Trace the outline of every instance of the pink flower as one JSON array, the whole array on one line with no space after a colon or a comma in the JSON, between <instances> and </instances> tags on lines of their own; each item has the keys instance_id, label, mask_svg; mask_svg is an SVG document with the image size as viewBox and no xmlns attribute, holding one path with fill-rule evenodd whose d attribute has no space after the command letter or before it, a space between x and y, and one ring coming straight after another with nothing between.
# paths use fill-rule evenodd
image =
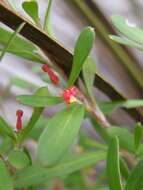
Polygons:
<instances>
[{"instance_id":1,"label":"pink flower","mask_svg":"<svg viewBox=\"0 0 143 190\"><path fill-rule=\"evenodd\" d=\"M77 102L77 99L74 97L77 95L78 89L74 86L72 87L71 87L67 89L65 89L63 94L64 100L67 104L74 103L72 102Z\"/></svg>"}]
</instances>

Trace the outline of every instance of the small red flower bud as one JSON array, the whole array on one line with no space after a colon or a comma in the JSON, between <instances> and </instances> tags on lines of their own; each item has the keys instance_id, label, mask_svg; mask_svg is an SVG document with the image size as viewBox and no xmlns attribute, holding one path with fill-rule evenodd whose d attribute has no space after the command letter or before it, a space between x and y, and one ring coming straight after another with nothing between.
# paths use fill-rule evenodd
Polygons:
<instances>
[{"instance_id":1,"label":"small red flower bud","mask_svg":"<svg viewBox=\"0 0 143 190\"><path fill-rule=\"evenodd\" d=\"M17 131L20 131L22 128L22 121L23 111L21 110L17 110L16 115L17 115L17 119L16 126Z\"/></svg>"},{"instance_id":2,"label":"small red flower bud","mask_svg":"<svg viewBox=\"0 0 143 190\"><path fill-rule=\"evenodd\" d=\"M18 117L22 117L23 115L23 111L19 109L20 110L17 110L16 114Z\"/></svg>"},{"instance_id":3,"label":"small red flower bud","mask_svg":"<svg viewBox=\"0 0 143 190\"><path fill-rule=\"evenodd\" d=\"M63 94L64 100L67 104L69 104L77 101L75 97L77 95L78 89L77 88L73 86L74 87L71 87L67 89L65 89Z\"/></svg>"},{"instance_id":4,"label":"small red flower bud","mask_svg":"<svg viewBox=\"0 0 143 190\"><path fill-rule=\"evenodd\" d=\"M42 67L42 70L47 73L51 81L56 85L60 84L59 83L59 78L58 77L52 69L46 64L45 63Z\"/></svg>"}]
</instances>

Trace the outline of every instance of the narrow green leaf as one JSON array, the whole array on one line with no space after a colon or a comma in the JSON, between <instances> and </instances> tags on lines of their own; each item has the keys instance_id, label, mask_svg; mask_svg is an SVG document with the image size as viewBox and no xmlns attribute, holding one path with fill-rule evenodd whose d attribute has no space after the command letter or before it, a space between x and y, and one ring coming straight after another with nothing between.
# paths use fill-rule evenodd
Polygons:
<instances>
[{"instance_id":1,"label":"narrow green leaf","mask_svg":"<svg viewBox=\"0 0 143 190\"><path fill-rule=\"evenodd\" d=\"M121 190L123 189L122 186L120 172L119 155L119 144L118 139L117 137L113 137L111 140L108 151L107 158L107 172L108 178L110 189L111 190Z\"/></svg>"},{"instance_id":2,"label":"narrow green leaf","mask_svg":"<svg viewBox=\"0 0 143 190\"><path fill-rule=\"evenodd\" d=\"M45 16L44 25L44 30L49 34L51 34L51 26L50 15L52 4L52 0L48 0L48 4Z\"/></svg>"},{"instance_id":3,"label":"narrow green leaf","mask_svg":"<svg viewBox=\"0 0 143 190\"><path fill-rule=\"evenodd\" d=\"M17 97L17 100L21 102L20 103L31 106L38 107L44 107L58 104L59 103L63 102L63 99L60 97L44 96L40 97L42 96L32 95L21 95Z\"/></svg>"},{"instance_id":4,"label":"narrow green leaf","mask_svg":"<svg viewBox=\"0 0 143 190\"><path fill-rule=\"evenodd\" d=\"M137 148L139 149L135 151L134 141L134 137L129 131L127 128L115 127L111 127L109 128L108 129L108 133L110 136L111 137L118 136L119 140L120 146L121 147L127 150L132 153L136 153L138 155L142 155L143 153L143 145L142 145Z\"/></svg>"},{"instance_id":5,"label":"narrow green leaf","mask_svg":"<svg viewBox=\"0 0 143 190\"><path fill-rule=\"evenodd\" d=\"M110 114L117 109L117 108L122 107L122 106L124 102L125 101L118 101L106 102L102 101L104 102L99 102L98 104L102 112L107 115Z\"/></svg>"},{"instance_id":6,"label":"narrow green leaf","mask_svg":"<svg viewBox=\"0 0 143 190\"><path fill-rule=\"evenodd\" d=\"M27 126L25 127L21 133L21 135L19 137L19 142L21 142L29 133L33 128L40 117L44 109L44 107L40 107L40 108L35 107L33 111L32 115L29 121L28 122ZM38 95L39 97L40 95L42 99L43 96L48 96L50 95L47 87L42 87L38 89L35 93L36 97Z\"/></svg>"},{"instance_id":7,"label":"narrow green leaf","mask_svg":"<svg viewBox=\"0 0 143 190\"><path fill-rule=\"evenodd\" d=\"M129 131L127 128L115 127L110 127L108 130L108 132L110 136L110 137L114 137L117 136L119 140L120 146L121 147L126 149L131 152L134 152L134 140L133 136Z\"/></svg>"},{"instance_id":8,"label":"narrow green leaf","mask_svg":"<svg viewBox=\"0 0 143 190\"><path fill-rule=\"evenodd\" d=\"M38 5L37 0L27 0L23 2L22 5L22 6L25 11L32 19L36 24L39 24L40 23L39 14Z\"/></svg>"},{"instance_id":9,"label":"narrow green leaf","mask_svg":"<svg viewBox=\"0 0 143 190\"><path fill-rule=\"evenodd\" d=\"M122 101L105 102L99 102L98 104L100 108L104 114L109 114L111 113L118 108L123 107L129 109L140 107L143 107L143 100L141 99L130 99L128 100L124 100L126 101L120 100Z\"/></svg>"},{"instance_id":10,"label":"narrow green leaf","mask_svg":"<svg viewBox=\"0 0 143 190\"><path fill-rule=\"evenodd\" d=\"M50 119L45 129L40 137L38 144L38 153L37 155L38 159L42 165L53 165L57 163L64 155L73 142L77 135L79 131L82 120L84 116L84 107L81 105L76 105L74 104L69 106L60 112Z\"/></svg>"},{"instance_id":11,"label":"narrow green leaf","mask_svg":"<svg viewBox=\"0 0 143 190\"><path fill-rule=\"evenodd\" d=\"M22 49L22 51L18 49L15 49L9 48L8 47L7 52L23 58L31 61L37 62L43 64L45 63L45 60L37 54L34 52L23 51ZM0 49L1 52L3 50L1 49Z\"/></svg>"},{"instance_id":12,"label":"narrow green leaf","mask_svg":"<svg viewBox=\"0 0 143 190\"><path fill-rule=\"evenodd\" d=\"M121 173L125 180L127 180L129 176L130 172L128 167L125 161L121 156L120 158L120 169Z\"/></svg>"},{"instance_id":13,"label":"narrow green leaf","mask_svg":"<svg viewBox=\"0 0 143 190\"><path fill-rule=\"evenodd\" d=\"M135 24L130 24L124 17L117 15L116 16L112 16L112 21L114 25L118 30L120 32L127 37L132 40L142 45L143 43L143 30L142 30L134 25Z\"/></svg>"},{"instance_id":14,"label":"narrow green leaf","mask_svg":"<svg viewBox=\"0 0 143 190\"><path fill-rule=\"evenodd\" d=\"M4 135L11 137L13 139L17 138L16 137L12 128L8 125L4 119L0 116L0 133L2 133Z\"/></svg>"},{"instance_id":15,"label":"narrow green leaf","mask_svg":"<svg viewBox=\"0 0 143 190\"><path fill-rule=\"evenodd\" d=\"M3 161L1 159L0 161L0 190L14 190L13 185L13 183L8 171Z\"/></svg>"},{"instance_id":16,"label":"narrow green leaf","mask_svg":"<svg viewBox=\"0 0 143 190\"><path fill-rule=\"evenodd\" d=\"M23 51L25 50L26 51L32 51L30 52L36 51L36 49L32 43L27 40L23 38L18 35L13 39L12 45L11 43L9 47L10 48L14 50L15 49ZM1 27L0 28L0 43L3 43L1 44L6 45L7 43L7 41L11 36L13 32L7 30Z\"/></svg>"},{"instance_id":17,"label":"narrow green leaf","mask_svg":"<svg viewBox=\"0 0 143 190\"><path fill-rule=\"evenodd\" d=\"M14 31L13 33L10 37L5 47L1 53L0 56L0 61L1 61L7 51L10 46L10 45L13 41L14 39L17 35L22 29L24 27L25 23L23 23L16 29L15 33Z\"/></svg>"},{"instance_id":18,"label":"narrow green leaf","mask_svg":"<svg viewBox=\"0 0 143 190\"><path fill-rule=\"evenodd\" d=\"M142 127L141 123L137 123L135 127L134 137L134 141L135 149L136 151L138 149L141 143L142 138L143 134L143 125Z\"/></svg>"},{"instance_id":19,"label":"narrow green leaf","mask_svg":"<svg viewBox=\"0 0 143 190\"><path fill-rule=\"evenodd\" d=\"M61 177L69 174L79 170L84 167L91 165L96 164L100 161L105 159L106 158L106 154L103 152L96 152L94 153L84 153L80 155L72 156L71 157L68 161L63 161L65 162L61 163L60 164L50 168L44 168L36 166L32 166L25 169L17 173L15 184L16 187L18 188L25 187L29 186L36 185L43 183L47 181L55 178L59 176Z\"/></svg>"},{"instance_id":20,"label":"narrow green leaf","mask_svg":"<svg viewBox=\"0 0 143 190\"><path fill-rule=\"evenodd\" d=\"M79 135L79 142L80 146L81 146L85 149L97 148L95 149L98 150L98 149L101 150L107 150L107 146L104 144L97 141L99 140L91 139L91 138L86 135L88 134L85 134L85 133L81 131Z\"/></svg>"},{"instance_id":21,"label":"narrow green leaf","mask_svg":"<svg viewBox=\"0 0 143 190\"><path fill-rule=\"evenodd\" d=\"M12 85L14 85L18 87L25 88L23 89L34 88L35 87L34 84L33 84L28 81L22 79L18 77L12 77L10 80Z\"/></svg>"},{"instance_id":22,"label":"narrow green leaf","mask_svg":"<svg viewBox=\"0 0 143 190\"><path fill-rule=\"evenodd\" d=\"M109 35L109 38L116 42L121 44L124 45L128 45L128 46L137 48L141 50L143 50L143 46L125 37L122 37L113 35Z\"/></svg>"},{"instance_id":23,"label":"narrow green leaf","mask_svg":"<svg viewBox=\"0 0 143 190\"><path fill-rule=\"evenodd\" d=\"M98 134L103 138L106 143L108 143L112 137L113 137L117 136L119 139L120 147L121 147L127 150L132 153L135 153L134 142L134 136L130 133L128 129L124 127L125 128L117 127L113 127L113 126L107 129L106 128L102 128L96 121L94 118L91 118L91 123L92 121L93 126ZM142 155L143 153L143 146L140 146L136 152L137 155Z\"/></svg>"},{"instance_id":24,"label":"narrow green leaf","mask_svg":"<svg viewBox=\"0 0 143 190\"><path fill-rule=\"evenodd\" d=\"M8 156L8 160L11 165L17 169L22 169L30 164L30 160L29 159L25 153L19 150L13 150L13 152L12 150Z\"/></svg>"},{"instance_id":25,"label":"narrow green leaf","mask_svg":"<svg viewBox=\"0 0 143 190\"><path fill-rule=\"evenodd\" d=\"M13 54L27 59L30 60L42 63L45 63L45 59L44 61L36 52L37 51L33 44L32 43L17 35L13 40L11 44L9 44L9 46L7 50L7 52L11 53ZM6 46L8 38L9 40L12 34L12 32L8 31L7 30L0 27L0 43L5 46ZM0 49L1 51L3 50L1 49Z\"/></svg>"},{"instance_id":26,"label":"narrow green leaf","mask_svg":"<svg viewBox=\"0 0 143 190\"><path fill-rule=\"evenodd\" d=\"M132 108L143 107L143 99L131 99L124 102L126 103L123 103L123 107L124 107L128 109Z\"/></svg>"},{"instance_id":27,"label":"narrow green leaf","mask_svg":"<svg viewBox=\"0 0 143 190\"><path fill-rule=\"evenodd\" d=\"M73 64L71 72L68 83L69 86L73 85L77 78L80 72L85 61L89 55L90 52L93 46L94 41L95 37L95 33L93 29L94 28L89 27L85 27L87 28L84 28L79 37L77 40L74 51Z\"/></svg>"},{"instance_id":28,"label":"narrow green leaf","mask_svg":"<svg viewBox=\"0 0 143 190\"><path fill-rule=\"evenodd\" d=\"M143 160L141 161L137 164L137 165L132 171L129 177L125 186L125 189L123 190L142 190L143 188L143 181L142 183L143 175Z\"/></svg>"},{"instance_id":29,"label":"narrow green leaf","mask_svg":"<svg viewBox=\"0 0 143 190\"><path fill-rule=\"evenodd\" d=\"M88 94L91 98L93 100L94 100L93 89L93 84L95 79L96 69L96 65L95 60L90 57L88 57L83 65L83 71L82 69L83 75L84 80Z\"/></svg>"}]
</instances>

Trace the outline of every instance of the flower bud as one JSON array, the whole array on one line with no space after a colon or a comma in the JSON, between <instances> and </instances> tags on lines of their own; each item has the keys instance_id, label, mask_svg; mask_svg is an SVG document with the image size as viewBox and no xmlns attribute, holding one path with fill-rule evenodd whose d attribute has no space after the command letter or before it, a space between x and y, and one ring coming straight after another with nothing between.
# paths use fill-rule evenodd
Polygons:
<instances>
[{"instance_id":1,"label":"flower bud","mask_svg":"<svg viewBox=\"0 0 143 190\"><path fill-rule=\"evenodd\" d=\"M18 111L17 109L16 116L17 114L17 118L16 127L17 131L20 131L22 128L22 121L23 111L19 109Z\"/></svg>"},{"instance_id":2,"label":"flower bud","mask_svg":"<svg viewBox=\"0 0 143 190\"><path fill-rule=\"evenodd\" d=\"M54 69L52 69L46 64L45 63L42 67L42 70L47 73L51 81L56 85L60 84L58 83L60 82L58 77L53 70Z\"/></svg>"}]
</instances>

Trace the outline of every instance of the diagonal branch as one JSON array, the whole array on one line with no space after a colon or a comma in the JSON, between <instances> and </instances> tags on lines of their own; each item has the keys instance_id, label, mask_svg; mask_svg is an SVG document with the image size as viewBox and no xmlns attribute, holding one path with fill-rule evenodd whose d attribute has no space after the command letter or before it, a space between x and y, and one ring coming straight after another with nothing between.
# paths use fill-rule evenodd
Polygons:
<instances>
[{"instance_id":1,"label":"diagonal branch","mask_svg":"<svg viewBox=\"0 0 143 190\"><path fill-rule=\"evenodd\" d=\"M16 14L11 10L0 2L0 21L8 26L14 30L22 23L24 22L26 23L24 27L21 31L20 34L24 36L26 38L31 41L43 50L51 59L55 61L58 66L68 75L69 75L71 68L73 55L59 43L48 36L39 29L23 18ZM109 97L113 100L126 100L126 98L111 85L98 74L97 73L96 78L95 85L103 92ZM126 110L135 120L139 121L143 121L142 115L135 109L133 110Z\"/></svg>"}]
</instances>

